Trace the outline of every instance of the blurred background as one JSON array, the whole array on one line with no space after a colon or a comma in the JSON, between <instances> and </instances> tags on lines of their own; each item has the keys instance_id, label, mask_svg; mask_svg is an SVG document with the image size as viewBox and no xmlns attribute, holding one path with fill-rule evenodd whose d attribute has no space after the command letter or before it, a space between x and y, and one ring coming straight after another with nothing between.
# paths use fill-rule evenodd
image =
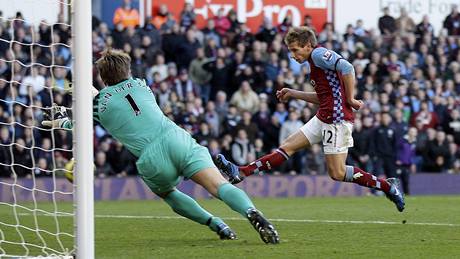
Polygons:
<instances>
[{"instance_id":1,"label":"blurred background","mask_svg":"<svg viewBox=\"0 0 460 259\"><path fill-rule=\"evenodd\" d=\"M405 194L460 193L460 54L460 15L455 1L394 0L390 1L348 0L235 0L164 1L94 0L93 4L92 37L93 59L97 60L101 51L108 47L122 49L132 57L132 73L134 77L145 78L164 113L188 132L213 155L222 153L241 166L276 148L279 143L309 120L316 113L316 106L296 100L285 103L276 102L275 91L285 87L313 92L309 77L309 64L299 64L290 58L282 37L291 26L306 25L316 30L319 45L334 50L352 63L356 72L356 96L365 102L365 108L356 113L353 136L356 145L349 151L348 164L358 166L377 175L402 178ZM72 98L69 92L72 87L70 9L58 1L47 9L30 8L30 2L9 4L2 0L0 15L0 140L0 177L12 178L12 166L19 178L43 177L45 183L55 168L62 168L71 158L72 136L70 131L41 129L42 107L50 107L53 102L70 108ZM367 191L328 180L321 146L315 145L310 149L297 153L282 167L265 173L269 177L255 177L242 185L249 193L260 196L365 195ZM96 193L97 198L110 197L113 190L125 186L134 190L134 194L115 194L115 198L148 198L152 196L132 176L136 175L135 157L96 123L94 139L96 188L106 188ZM204 195L192 183L187 182L182 186L197 197ZM94 70L94 86L99 89L104 85ZM109 181L114 184L103 185L98 182Z\"/></svg>"}]
</instances>

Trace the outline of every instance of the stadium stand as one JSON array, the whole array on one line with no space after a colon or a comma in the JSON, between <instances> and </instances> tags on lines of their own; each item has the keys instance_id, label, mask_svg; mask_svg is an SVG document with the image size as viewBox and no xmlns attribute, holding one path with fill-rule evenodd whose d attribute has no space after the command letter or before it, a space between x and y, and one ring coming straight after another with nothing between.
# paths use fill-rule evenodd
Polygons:
<instances>
[{"instance_id":1,"label":"stadium stand","mask_svg":"<svg viewBox=\"0 0 460 259\"><path fill-rule=\"evenodd\" d=\"M290 25L289 19L278 25L266 19L257 31L251 32L244 23L239 23L232 12L227 16L219 15L209 20L204 28L197 28L194 23L193 6L186 5L180 20L175 21L164 5L159 16L148 20L144 27L133 27L122 21L123 15L117 15L118 26L103 23L93 16L93 51L95 60L106 47L120 48L132 56L132 76L146 79L164 113L192 134L199 143L209 147L211 154L223 153L239 164L244 164L278 146L279 142L309 120L315 113L315 106L294 100L284 104L276 101L275 91L284 87L312 91L312 87L308 79L309 68L307 64L300 65L289 59L282 37ZM351 61L355 67L358 98L365 100L365 107L356 116L354 136L355 147L350 150L349 162L376 174L399 175L403 178L412 172L460 173L460 112L459 108L460 78L459 31L453 25L459 16L455 10L443 22L447 32L436 36L427 16L418 24L403 12L399 18L385 14L377 21L382 34L367 29L359 19L355 25L347 25L344 35L335 32L333 24L327 23L318 34L319 44L335 51ZM59 66L71 64L69 44L71 35L68 27L56 25L51 27L42 22L38 30L19 20L8 23L0 20L0 112L0 140L4 145L14 142L23 144L26 149L16 146L13 154L25 165L33 163L30 152L26 152L34 136L37 146L50 147L51 132L23 127L41 121L42 115L39 108L26 108L19 103L39 107L52 106L49 88L57 105L71 106L70 92L72 72ZM98 177L136 175L133 156L96 123L95 128L95 173ZM273 174L325 174L324 156L319 145L294 155L289 162ZM56 148L69 148L73 144L70 132L56 130L54 134ZM41 168L52 169L51 153L36 148L32 153ZM43 170L28 171L23 168L16 168L17 175L25 177L46 175ZM71 157L70 153L55 151L54 155L61 168ZM12 158L9 149L0 146L0 160L6 163ZM14 115L16 123L14 141L8 123ZM0 177L10 177L11 173L8 167L0 167ZM103 83L94 71L94 85L100 89ZM53 78L43 66L53 66ZM37 65L26 67L20 64L32 61ZM55 41L54 49L47 48L51 40Z\"/></svg>"}]
</instances>

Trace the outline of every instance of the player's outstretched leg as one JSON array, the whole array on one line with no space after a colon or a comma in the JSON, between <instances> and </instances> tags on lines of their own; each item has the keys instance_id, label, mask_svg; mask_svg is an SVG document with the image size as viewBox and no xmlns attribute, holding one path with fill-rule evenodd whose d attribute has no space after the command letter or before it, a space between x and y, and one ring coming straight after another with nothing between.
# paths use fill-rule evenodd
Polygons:
<instances>
[{"instance_id":1,"label":"player's outstretched leg","mask_svg":"<svg viewBox=\"0 0 460 259\"><path fill-rule=\"evenodd\" d=\"M180 215L198 223L209 226L211 230L215 232L219 235L220 239L236 239L236 234L230 229L228 225L223 222L220 218L214 216L202 208L194 199L176 189L171 192L164 195L159 194L165 201L173 210L175 212Z\"/></svg>"},{"instance_id":2,"label":"player's outstretched leg","mask_svg":"<svg viewBox=\"0 0 460 259\"><path fill-rule=\"evenodd\" d=\"M272 224L265 218L261 212L257 210L252 202L245 192L229 183L222 183L218 188L218 198L225 202L228 206L248 219L253 226L259 233L261 238L265 243L270 244L274 244L279 243L279 236L276 230Z\"/></svg>"},{"instance_id":3,"label":"player's outstretched leg","mask_svg":"<svg viewBox=\"0 0 460 259\"><path fill-rule=\"evenodd\" d=\"M279 236L273 225L265 218L261 212L257 210L252 202L245 192L229 183L223 178L216 168L208 168L202 170L191 177L192 180L201 185L210 193L224 202L233 210L237 212L249 220L249 221L258 232L262 240L266 243L274 244L279 243Z\"/></svg>"},{"instance_id":4,"label":"player's outstretched leg","mask_svg":"<svg viewBox=\"0 0 460 259\"><path fill-rule=\"evenodd\" d=\"M383 191L388 199L389 199L395 204L397 209L401 212L404 210L405 206L404 196L400 189L399 182L396 178L389 178L386 180L382 178L379 178L359 168L351 166L346 166L346 171L344 181L347 182L351 182L367 187L372 188Z\"/></svg>"},{"instance_id":5,"label":"player's outstretched leg","mask_svg":"<svg viewBox=\"0 0 460 259\"><path fill-rule=\"evenodd\" d=\"M216 163L219 169L227 176L229 180L232 184L236 184L242 181L245 177L262 171L269 170L280 165L284 162L290 158L286 151L282 148L279 148L273 152L262 157L252 162L248 165L239 167L226 159L222 154L217 155L216 159Z\"/></svg>"}]
</instances>

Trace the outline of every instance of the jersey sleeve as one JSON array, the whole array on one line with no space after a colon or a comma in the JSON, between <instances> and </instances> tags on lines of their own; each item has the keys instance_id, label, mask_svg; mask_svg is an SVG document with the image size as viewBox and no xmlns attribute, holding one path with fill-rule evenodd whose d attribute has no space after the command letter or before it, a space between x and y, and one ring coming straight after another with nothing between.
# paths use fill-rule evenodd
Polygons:
<instances>
[{"instance_id":1,"label":"jersey sleeve","mask_svg":"<svg viewBox=\"0 0 460 259\"><path fill-rule=\"evenodd\" d=\"M348 74L354 71L353 67L350 63L335 52L322 47L313 50L312 54L312 59L316 66L323 69L327 70L340 71L343 75Z\"/></svg>"},{"instance_id":2,"label":"jersey sleeve","mask_svg":"<svg viewBox=\"0 0 460 259\"><path fill-rule=\"evenodd\" d=\"M100 94L98 93L93 99L93 120L99 123L100 123L99 110L98 105L99 107L99 100Z\"/></svg>"}]
</instances>

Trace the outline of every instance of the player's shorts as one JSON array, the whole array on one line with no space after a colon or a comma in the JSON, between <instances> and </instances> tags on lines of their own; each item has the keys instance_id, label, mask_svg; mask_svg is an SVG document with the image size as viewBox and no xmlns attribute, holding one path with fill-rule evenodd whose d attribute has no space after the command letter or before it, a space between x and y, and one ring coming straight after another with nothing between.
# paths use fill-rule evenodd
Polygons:
<instances>
[{"instance_id":1,"label":"player's shorts","mask_svg":"<svg viewBox=\"0 0 460 259\"><path fill-rule=\"evenodd\" d=\"M199 144L185 131L181 129L179 130L172 130L165 139L151 144L144 150L136 163L139 174L152 191L158 194L167 192L173 190L174 187L178 185L182 177L188 179L201 170L208 168L216 167L207 149Z\"/></svg>"},{"instance_id":2,"label":"player's shorts","mask_svg":"<svg viewBox=\"0 0 460 259\"><path fill-rule=\"evenodd\" d=\"M347 121L343 121L339 123L333 124L324 123L315 116L311 119L300 129L304 134L312 145L322 142L323 150L325 154L334 154L347 153L349 147L353 147L353 141L352 134L353 124Z\"/></svg>"}]
</instances>

